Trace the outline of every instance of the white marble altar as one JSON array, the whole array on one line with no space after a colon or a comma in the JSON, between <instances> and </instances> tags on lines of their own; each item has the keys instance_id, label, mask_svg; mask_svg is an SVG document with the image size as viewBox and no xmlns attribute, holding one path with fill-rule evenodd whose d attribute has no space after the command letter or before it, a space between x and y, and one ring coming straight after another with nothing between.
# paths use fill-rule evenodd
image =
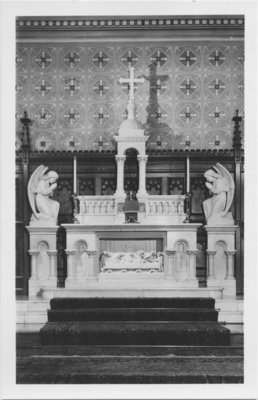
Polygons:
<instances>
[{"instance_id":1,"label":"white marble altar","mask_svg":"<svg viewBox=\"0 0 258 400\"><path fill-rule=\"evenodd\" d=\"M197 230L201 224L156 225L146 224L127 224L102 225L62 224L66 231L67 243L68 270L66 283L66 287L82 289L83 287L87 288L89 280L94 280L101 283L107 279L120 280L126 281L128 279L137 281L142 280L151 279L155 282L157 273L159 278L167 282L170 287L198 287L198 281L196 277L196 254ZM111 261L105 262L103 267L103 258L107 250L101 251L100 243L102 239L108 237L110 241L119 242L123 238L127 239L128 244L137 241L137 236L143 238L162 239L162 252L155 252L156 263L152 265L144 263L139 257L139 253L146 253L140 249L134 252L131 250L120 252L121 261L114 267L114 260L119 256L118 252L108 252ZM80 262L82 269L79 266L77 255L79 246L84 246L85 257ZM183 256L184 260L183 264L176 263L176 258L177 254ZM134 259L134 266L128 267L130 257ZM183 245L183 251L180 249Z\"/></svg>"}]
</instances>

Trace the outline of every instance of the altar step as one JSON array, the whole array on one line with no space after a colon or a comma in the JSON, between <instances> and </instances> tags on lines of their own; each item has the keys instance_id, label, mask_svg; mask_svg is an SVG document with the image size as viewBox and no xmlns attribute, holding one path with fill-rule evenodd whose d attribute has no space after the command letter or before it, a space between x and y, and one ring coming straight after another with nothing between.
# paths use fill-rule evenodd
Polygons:
<instances>
[{"instance_id":1,"label":"altar step","mask_svg":"<svg viewBox=\"0 0 258 400\"><path fill-rule=\"evenodd\" d=\"M150 308L146 309L142 308L101 308L97 309L93 308L87 309L78 309L75 313L73 309L63 310L48 310L48 322L63 322L67 321L80 322L105 321L183 321L217 321L218 315L218 310L209 309L181 308L182 309L174 308Z\"/></svg>"},{"instance_id":2,"label":"altar step","mask_svg":"<svg viewBox=\"0 0 258 400\"><path fill-rule=\"evenodd\" d=\"M28 331L26 330L34 331L38 330L40 326L41 328L47 321L47 311L50 307L50 300L39 298L33 298L24 300L20 299L16 301L16 316L17 330L20 331ZM237 326L241 327L243 323L244 319L243 298L235 298L223 299L216 299L215 304L216 310L219 310L218 321L225 323L230 323L237 324Z\"/></svg>"},{"instance_id":3,"label":"altar step","mask_svg":"<svg viewBox=\"0 0 258 400\"><path fill-rule=\"evenodd\" d=\"M223 347L157 346L35 346L31 347L20 347L17 351L17 384L24 384L113 384L158 384L162 383L166 384L229 383L243 383L243 350L241 346Z\"/></svg>"},{"instance_id":4,"label":"altar step","mask_svg":"<svg viewBox=\"0 0 258 400\"><path fill-rule=\"evenodd\" d=\"M55 298L50 300L49 320L39 333L17 333L17 383L43 384L60 383L68 384L129 383L243 383L243 351L242 336L230 335L230 331L217 321L218 313L215 307L215 300L211 298L180 298Z\"/></svg>"},{"instance_id":5,"label":"altar step","mask_svg":"<svg viewBox=\"0 0 258 400\"><path fill-rule=\"evenodd\" d=\"M211 298L196 298L192 299L186 298L158 298L154 299L148 298L126 298L122 299L110 298L97 298L91 299L82 298L83 299L52 299L50 303L51 308L48 312L48 322L61 322L68 321L79 322L102 321L217 321L218 315L218 311L214 309L215 300Z\"/></svg>"},{"instance_id":6,"label":"altar step","mask_svg":"<svg viewBox=\"0 0 258 400\"><path fill-rule=\"evenodd\" d=\"M206 298L198 297L194 298L188 297L169 297L171 298L163 297L156 298L140 297L129 298L121 297L123 298L110 297L108 298L104 297L87 298L89 297L77 298L54 298L50 300L50 304L51 310L73 309L77 311L78 309L93 308L97 310L100 308L104 308L108 309L113 308L144 308L145 310L149 308L175 308L180 309L184 308L209 309L214 309L216 299L207 297Z\"/></svg>"},{"instance_id":7,"label":"altar step","mask_svg":"<svg viewBox=\"0 0 258 400\"><path fill-rule=\"evenodd\" d=\"M112 345L117 344L132 345L228 345L230 340L230 331L217 322L218 313L214 308L215 300L211 298L110 298L55 298L50 301L51 308L48 312L49 321L40 331L40 336L43 344L48 345L78 345L99 345L103 344Z\"/></svg>"}]
</instances>

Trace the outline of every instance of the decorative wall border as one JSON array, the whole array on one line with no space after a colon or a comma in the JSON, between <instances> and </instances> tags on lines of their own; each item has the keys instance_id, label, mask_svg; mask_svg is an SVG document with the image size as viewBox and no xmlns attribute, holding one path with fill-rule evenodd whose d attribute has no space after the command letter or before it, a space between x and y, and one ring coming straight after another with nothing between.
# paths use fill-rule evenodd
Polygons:
<instances>
[{"instance_id":1,"label":"decorative wall border","mask_svg":"<svg viewBox=\"0 0 258 400\"><path fill-rule=\"evenodd\" d=\"M158 16L154 17L142 16L120 16L111 18L109 17L27 17L16 17L16 25L17 31L32 30L85 30L100 30L111 29L115 30L128 29L166 29L221 28L244 28L244 15L238 15L232 16L228 15L219 16L172 16Z\"/></svg>"},{"instance_id":2,"label":"decorative wall border","mask_svg":"<svg viewBox=\"0 0 258 400\"><path fill-rule=\"evenodd\" d=\"M48 159L51 158L55 159L60 158L68 159L73 157L73 153L77 155L78 159L85 159L86 155L88 160L90 159L94 160L98 159L107 160L114 159L116 152L115 150L103 150L100 152L97 150L80 150L75 152L63 150L48 150L44 151L32 150L34 151L29 151L30 159L44 158ZM232 158L234 155L234 148L230 149L191 149L191 158L202 159L213 156L216 158L220 157ZM152 157L159 159L165 157L176 157L185 158L186 152L184 149L167 149L161 150L151 149L147 149L146 154ZM21 148L20 150L16 150L16 159L17 161L22 158L23 152ZM241 158L244 159L244 149L241 149Z\"/></svg>"}]
</instances>

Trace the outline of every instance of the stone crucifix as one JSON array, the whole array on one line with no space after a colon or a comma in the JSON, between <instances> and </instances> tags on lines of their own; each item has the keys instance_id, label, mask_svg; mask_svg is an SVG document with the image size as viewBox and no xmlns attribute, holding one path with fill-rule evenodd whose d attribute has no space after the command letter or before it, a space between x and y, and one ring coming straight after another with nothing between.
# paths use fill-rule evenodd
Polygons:
<instances>
[{"instance_id":1,"label":"stone crucifix","mask_svg":"<svg viewBox=\"0 0 258 400\"><path fill-rule=\"evenodd\" d=\"M129 78L119 78L119 82L120 84L127 83L129 86L129 100L127 108L128 112L128 119L134 119L134 85L137 83L144 83L145 79L143 78L134 78L134 67L130 67L129 70Z\"/></svg>"}]
</instances>

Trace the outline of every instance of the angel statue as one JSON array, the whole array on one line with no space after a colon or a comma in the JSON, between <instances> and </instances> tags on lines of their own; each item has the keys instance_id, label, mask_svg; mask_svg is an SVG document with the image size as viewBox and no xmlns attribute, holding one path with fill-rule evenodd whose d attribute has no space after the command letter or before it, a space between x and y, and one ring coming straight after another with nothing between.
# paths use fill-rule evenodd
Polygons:
<instances>
[{"instance_id":1,"label":"angel statue","mask_svg":"<svg viewBox=\"0 0 258 400\"><path fill-rule=\"evenodd\" d=\"M31 208L33 212L31 219L32 223L37 221L44 222L48 225L56 225L57 221L58 214L60 206L59 202L51 199L54 190L57 186L56 180L59 178L58 174L54 171L45 172L49 169L43 165L40 165L32 174L29 181L28 186L28 195Z\"/></svg>"},{"instance_id":2,"label":"angel statue","mask_svg":"<svg viewBox=\"0 0 258 400\"><path fill-rule=\"evenodd\" d=\"M218 162L213 168L208 170L203 174L206 179L206 186L212 196L203 202L203 208L206 220L207 225L212 225L229 226L234 225L234 221L231 212L228 211L232 203L234 195L234 189L235 187L234 182L228 170L220 164Z\"/></svg>"}]
</instances>

